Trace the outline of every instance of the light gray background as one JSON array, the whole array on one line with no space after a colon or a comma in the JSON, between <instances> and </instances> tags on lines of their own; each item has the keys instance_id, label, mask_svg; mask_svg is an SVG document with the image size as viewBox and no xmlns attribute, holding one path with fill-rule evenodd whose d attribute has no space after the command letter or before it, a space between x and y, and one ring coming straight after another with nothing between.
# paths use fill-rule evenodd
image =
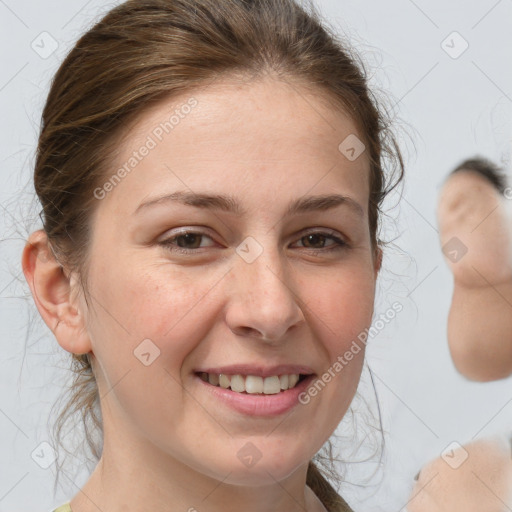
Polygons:
<instances>
[{"instance_id":1,"label":"light gray background","mask_svg":"<svg viewBox=\"0 0 512 512\"><path fill-rule=\"evenodd\" d=\"M398 300L405 309L369 343L368 355L382 411L386 441L383 464L353 462L346 467L348 481L341 490L357 511L403 511L416 473L427 460L439 455L453 440L462 443L512 428L512 379L486 384L472 383L457 374L450 359L445 334L447 316L453 286L451 276L443 260L436 230L435 207L440 183L448 171L462 159L480 153L509 166L512 128L512 0L385 0L315 0L327 20L351 41L369 65L372 84L388 92L407 160L407 180L402 201L395 208L396 196L387 204L391 219L386 229L389 237L400 235L387 253L376 303L376 318ZM1 120L0 152L2 237L0 277L1 381L0 426L0 512L28 509L46 511L75 495L79 488L69 482L53 496L54 465L42 470L30 455L48 436L45 425L52 405L68 378L62 352L42 321L27 341L24 337L35 308L21 298L28 290L19 266L25 231L20 216L33 196L30 181L41 111L51 78L70 46L113 3L79 0L28 1L0 0L0 90ZM376 422L375 401L370 384L370 373L364 370L360 391L369 403L370 412L355 413L359 438L372 432L368 422ZM441 43L455 30L470 44L468 50L455 60L443 50ZM30 45L40 44L45 30L59 43L55 52L43 59ZM347 442L340 442L341 457L355 461L364 457L364 450L350 455ZM38 229L37 210L31 210L35 221L28 229ZM351 426L342 424L339 433Z\"/></svg>"}]
</instances>

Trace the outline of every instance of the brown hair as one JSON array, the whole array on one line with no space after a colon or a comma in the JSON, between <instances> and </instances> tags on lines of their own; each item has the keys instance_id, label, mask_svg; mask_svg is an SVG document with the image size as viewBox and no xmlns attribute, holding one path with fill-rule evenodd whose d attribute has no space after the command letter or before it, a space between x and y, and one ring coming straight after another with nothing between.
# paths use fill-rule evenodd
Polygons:
<instances>
[{"instance_id":1,"label":"brown hair","mask_svg":"<svg viewBox=\"0 0 512 512\"><path fill-rule=\"evenodd\" d=\"M318 99L349 113L363 137L370 166L369 224L373 248L382 243L377 237L382 200L403 178L403 163L397 144L388 130L384 113L369 90L363 66L350 52L332 30L323 25L312 4L308 11L293 0L130 0L116 7L79 39L60 67L54 78L43 113L34 174L35 189L42 206L41 218L52 250L64 268L77 273L86 301L91 216L97 203L93 191L103 183L118 140L132 121L157 100L199 88L227 75L238 75L250 80L269 74L316 92ZM88 354L72 354L73 380L70 399L56 420L54 436L60 446L63 425L78 412L85 428L87 442L95 458L99 459L102 448L93 440L92 431L102 432L98 391ZM307 483L329 511L347 511L351 510L322 474L314 462L310 460L307 473ZM399 177L394 182L383 173L383 162L388 157Z\"/></svg>"}]
</instances>

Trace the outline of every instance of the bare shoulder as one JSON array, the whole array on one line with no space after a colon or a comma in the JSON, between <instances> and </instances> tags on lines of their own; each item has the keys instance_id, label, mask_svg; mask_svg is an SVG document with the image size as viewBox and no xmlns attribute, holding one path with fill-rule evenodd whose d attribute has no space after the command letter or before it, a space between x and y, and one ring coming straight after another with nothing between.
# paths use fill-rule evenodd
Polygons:
<instances>
[{"instance_id":1,"label":"bare shoulder","mask_svg":"<svg viewBox=\"0 0 512 512\"><path fill-rule=\"evenodd\" d=\"M429 462L422 469L409 501L408 508L409 512L463 512L483 511L490 512L506 512L512 507L512 456L511 437L508 433L478 440L460 447L445 455Z\"/></svg>"}]
</instances>

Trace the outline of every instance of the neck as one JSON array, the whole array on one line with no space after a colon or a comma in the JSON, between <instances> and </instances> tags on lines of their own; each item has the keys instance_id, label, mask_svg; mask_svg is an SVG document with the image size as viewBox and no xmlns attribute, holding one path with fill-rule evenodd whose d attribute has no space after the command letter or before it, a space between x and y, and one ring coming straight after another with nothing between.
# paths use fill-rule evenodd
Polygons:
<instances>
[{"instance_id":1,"label":"neck","mask_svg":"<svg viewBox=\"0 0 512 512\"><path fill-rule=\"evenodd\" d=\"M306 484L307 462L286 479L265 485L247 486L226 483L227 478L215 478L198 472L167 454L162 454L158 448L148 442L144 443L139 440L127 439L121 435L111 436L105 431L103 451L100 461L86 484L70 503L73 512L96 512L100 511L119 512L127 512L145 510L157 510L163 512L201 511L206 509L210 512L225 512L226 509L239 510L246 512L281 512L327 512L320 501Z\"/></svg>"}]
</instances>

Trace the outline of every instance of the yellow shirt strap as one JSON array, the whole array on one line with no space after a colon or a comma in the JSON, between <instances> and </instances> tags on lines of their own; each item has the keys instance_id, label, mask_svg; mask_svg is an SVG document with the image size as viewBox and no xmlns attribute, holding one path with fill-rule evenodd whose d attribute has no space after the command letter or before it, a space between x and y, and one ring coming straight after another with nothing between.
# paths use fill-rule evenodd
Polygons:
<instances>
[{"instance_id":1,"label":"yellow shirt strap","mask_svg":"<svg viewBox=\"0 0 512 512\"><path fill-rule=\"evenodd\" d=\"M69 502L60 506L52 512L72 512Z\"/></svg>"}]
</instances>

